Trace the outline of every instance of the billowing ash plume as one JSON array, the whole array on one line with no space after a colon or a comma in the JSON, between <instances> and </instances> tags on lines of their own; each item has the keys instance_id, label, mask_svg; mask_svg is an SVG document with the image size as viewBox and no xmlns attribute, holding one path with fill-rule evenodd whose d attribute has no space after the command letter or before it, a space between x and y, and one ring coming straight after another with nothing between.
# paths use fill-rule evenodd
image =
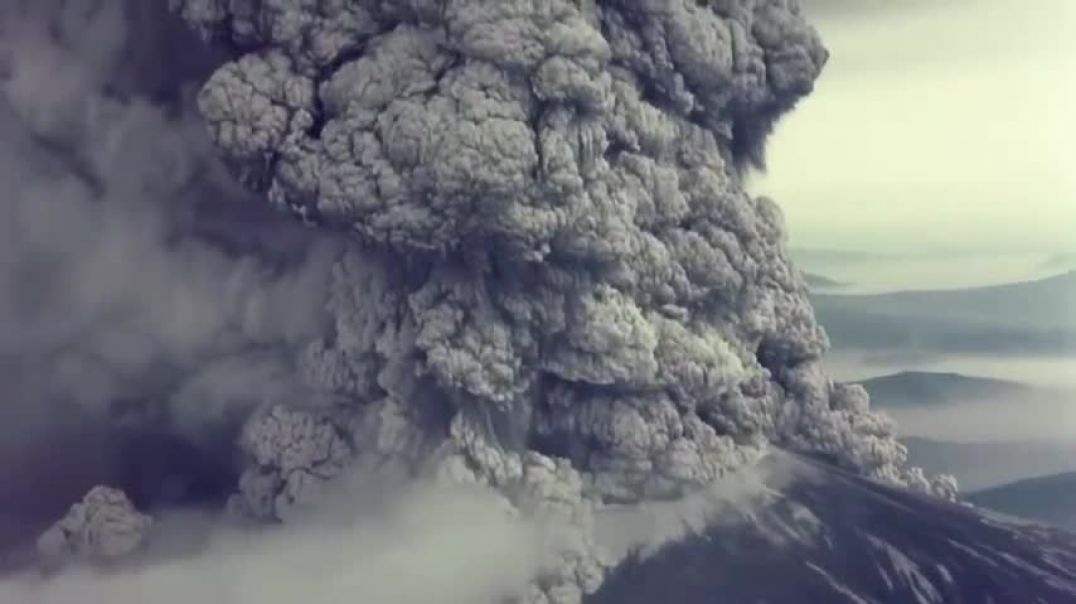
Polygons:
<instances>
[{"instance_id":1,"label":"billowing ash plume","mask_svg":"<svg viewBox=\"0 0 1076 604\"><path fill-rule=\"evenodd\" d=\"M183 0L175 9L203 32L234 44L239 56L213 73L197 99L214 141L243 182L312 225L349 233L357 243L335 266L330 304L334 332L304 352L307 380L337 403L311 415L271 414L253 424L247 447L257 462L243 477L241 496L252 510L279 517L319 480L337 473L341 454L397 460L492 485L522 501L606 502L677 496L756 459L772 446L819 454L876 478L950 495L952 484L911 470L887 420L869 411L863 390L830 382L819 365L827 342L808 305L804 283L783 250L783 220L774 202L745 194L740 169L761 162L763 142L775 120L811 89L828 55L792 0L667 1L570 0L345 2ZM551 583L544 594L555 602L573 600Z\"/></svg>"},{"instance_id":2,"label":"billowing ash plume","mask_svg":"<svg viewBox=\"0 0 1076 604\"><path fill-rule=\"evenodd\" d=\"M141 18L165 22L153 2L7 2L3 22L21 26L0 40L10 56L0 109L1 169L17 184L4 196L0 274L5 290L0 346L11 404L69 410L106 427L101 439L113 443L117 425L155 443L176 442L186 460L204 454L211 469L178 473L228 481L230 510L262 520L292 519L349 471L388 471L492 488L530 518L554 518L575 527L524 599L533 602L576 602L599 586L609 559L594 540L593 511L603 506L679 497L760 459L773 447L820 455L871 477L952 497L953 483L911 469L887 419L870 412L864 390L831 382L820 365L827 343L807 301L805 284L784 253L782 217L774 202L745 194L741 170L761 163L765 139L775 121L810 90L828 55L792 0L173 0L173 12L232 55L164 53L168 68L128 59L163 55ZM139 507L158 505L176 487L166 479L144 482L102 472L67 487L64 497L78 498L95 482L119 482ZM250 206L215 166L202 127L246 188L317 229L288 228ZM191 114L189 96L161 73L207 78L196 95L201 121Z\"/></svg>"},{"instance_id":3,"label":"billowing ash plume","mask_svg":"<svg viewBox=\"0 0 1076 604\"><path fill-rule=\"evenodd\" d=\"M85 559L105 562L131 555L141 545L152 524L150 517L137 511L123 492L112 488L99 486L92 489L80 502L73 505L68 514L42 534L37 543L37 548L43 559L58 565L70 559Z\"/></svg>"},{"instance_id":4,"label":"billowing ash plume","mask_svg":"<svg viewBox=\"0 0 1076 604\"><path fill-rule=\"evenodd\" d=\"M394 409L428 433L435 422L477 473L496 481L518 475L516 460L525 449L571 460L597 494L627 498L667 494L708 481L754 457L766 443L830 455L840 463L891 481L922 483L903 467L903 453L884 420L870 413L862 390L830 383L818 365L827 340L813 319L802 281L783 253L781 215L772 201L747 197L737 167L758 157L771 123L810 90L828 55L794 2L360 2L225 2L186 0L176 9L202 31L226 37L246 53L217 70L200 92L199 104L216 144L247 183L315 225L350 232L361 245L336 266L332 301L336 332L306 352L311 381L360 405Z\"/></svg>"}]
</instances>

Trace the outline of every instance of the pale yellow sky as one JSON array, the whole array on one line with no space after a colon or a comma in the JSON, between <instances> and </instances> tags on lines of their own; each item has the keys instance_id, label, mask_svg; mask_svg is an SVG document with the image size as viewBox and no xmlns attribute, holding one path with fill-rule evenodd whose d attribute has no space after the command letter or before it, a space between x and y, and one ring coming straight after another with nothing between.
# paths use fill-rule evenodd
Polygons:
<instances>
[{"instance_id":1,"label":"pale yellow sky","mask_svg":"<svg viewBox=\"0 0 1076 604\"><path fill-rule=\"evenodd\" d=\"M878 250L1076 251L1076 0L876 0L815 0L813 18L833 56L814 93L780 124L769 146L767 175L755 178L753 190L773 196L785 210L793 247Z\"/></svg>"}]
</instances>

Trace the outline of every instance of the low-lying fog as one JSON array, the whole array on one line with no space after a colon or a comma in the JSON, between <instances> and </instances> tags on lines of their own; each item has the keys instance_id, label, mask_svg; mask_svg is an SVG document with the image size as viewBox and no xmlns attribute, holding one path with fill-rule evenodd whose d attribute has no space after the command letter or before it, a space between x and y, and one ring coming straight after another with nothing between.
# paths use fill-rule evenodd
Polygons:
<instances>
[{"instance_id":1,"label":"low-lying fog","mask_svg":"<svg viewBox=\"0 0 1076 604\"><path fill-rule=\"evenodd\" d=\"M886 411L897 421L903 435L924 437L933 439L968 442L992 442L1076 440L1076 390L1051 392L1037 392L1014 401L1006 398L970 400L936 406L890 408ZM1076 470L1076 458L1071 463Z\"/></svg>"},{"instance_id":2,"label":"low-lying fog","mask_svg":"<svg viewBox=\"0 0 1076 604\"><path fill-rule=\"evenodd\" d=\"M1028 478L1076 470L1076 357L1035 357L972 355L913 355L896 351L889 354L868 354L858 351L836 351L829 356L827 367L835 379L852 382L909 371L959 374L973 378L991 378L1014 383L999 384L997 396L982 395L983 388L977 388L974 396L946 393L946 400L928 400L886 405L879 397L874 402L894 418L908 447L911 462L931 472L955 474L965 493Z\"/></svg>"}]
</instances>

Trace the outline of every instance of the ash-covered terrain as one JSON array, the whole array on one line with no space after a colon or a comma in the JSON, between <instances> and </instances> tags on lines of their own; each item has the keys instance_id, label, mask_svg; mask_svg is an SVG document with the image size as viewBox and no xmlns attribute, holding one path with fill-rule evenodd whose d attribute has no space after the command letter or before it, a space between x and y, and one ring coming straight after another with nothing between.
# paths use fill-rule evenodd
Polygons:
<instances>
[{"instance_id":1,"label":"ash-covered terrain","mask_svg":"<svg viewBox=\"0 0 1076 604\"><path fill-rule=\"evenodd\" d=\"M890 420L870 410L865 390L828 379L822 363L829 342L813 315L803 276L788 260L782 216L775 202L744 192L744 174L763 165L765 139L777 119L812 89L828 54L795 0L177 0L169 3L113 0L4 0L0 5L0 292L0 546L5 551L0 600L38 602L222 601L603 602L649 561L675 560L680 551L717 569L731 556L772 566L789 594L819 577L847 587L849 601L892 601L913 592L890 585L899 573L922 601L1006 601L1013 592L1059 601L1076 593L1069 567L1076 542L1067 535L1006 525L955 505L956 483L910 466ZM885 519L936 528L920 542L886 540ZM889 572L833 562L869 555L889 555ZM993 586L971 585L999 560L1015 570ZM785 539L758 540L792 530L808 557ZM694 548L708 539L722 541L724 554ZM938 568L912 572L901 557ZM647 523L654 509L671 510L661 523ZM732 579L764 582L752 570Z\"/></svg>"}]
</instances>

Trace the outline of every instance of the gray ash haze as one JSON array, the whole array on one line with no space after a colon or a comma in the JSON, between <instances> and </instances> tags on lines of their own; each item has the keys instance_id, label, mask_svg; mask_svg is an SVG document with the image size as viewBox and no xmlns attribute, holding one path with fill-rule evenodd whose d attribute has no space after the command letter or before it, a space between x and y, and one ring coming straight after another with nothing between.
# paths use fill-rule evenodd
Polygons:
<instances>
[{"instance_id":1,"label":"gray ash haze","mask_svg":"<svg viewBox=\"0 0 1076 604\"><path fill-rule=\"evenodd\" d=\"M184 491L215 490L235 472L225 460L238 423L252 410L274 398L293 399L303 388L289 350L321 332L327 320L321 305L328 283L331 241L317 241L249 202L215 161L200 118L187 101L214 58L158 6L138 2L3 2L0 14L0 173L2 180L0 236L0 499L0 539L6 546L54 518L96 482L120 483L143 506L189 497Z\"/></svg>"},{"instance_id":2,"label":"gray ash haze","mask_svg":"<svg viewBox=\"0 0 1076 604\"><path fill-rule=\"evenodd\" d=\"M785 221L775 201L745 191L746 176L764 163L766 140L777 121L812 90L830 55L795 0L530 0L272 1L0 0L0 527L6 578L0 578L0 601L141 603L149 590L176 601L278 602L339 600L576 603L596 591L624 551L676 537L669 526L699 518L716 481L722 499L746 507L779 482L760 462L779 450L820 458L855 475L945 498L955 497L954 481L913 468L889 418L870 409L864 389L831 380L821 364L830 342L814 317L803 275L788 258ZM62 518L41 543L80 555L83 543L122 543L137 528L140 550L120 561L104 550L42 574L32 568L36 537ZM125 499L100 492L67 514L96 484L116 487L152 522L134 521ZM626 517L637 532L609 531Z\"/></svg>"}]
</instances>

